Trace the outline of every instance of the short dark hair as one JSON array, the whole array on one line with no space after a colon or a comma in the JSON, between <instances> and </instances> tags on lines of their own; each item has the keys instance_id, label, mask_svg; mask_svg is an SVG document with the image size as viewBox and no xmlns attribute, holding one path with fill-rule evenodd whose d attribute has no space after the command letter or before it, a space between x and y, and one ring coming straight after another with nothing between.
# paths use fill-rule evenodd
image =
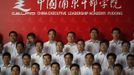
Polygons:
<instances>
[{"instance_id":1,"label":"short dark hair","mask_svg":"<svg viewBox=\"0 0 134 75\"><path fill-rule=\"evenodd\" d=\"M10 31L9 33L9 37L13 32L17 38L18 34L16 31Z\"/></svg>"},{"instance_id":2,"label":"short dark hair","mask_svg":"<svg viewBox=\"0 0 134 75\"><path fill-rule=\"evenodd\" d=\"M82 41L84 44L85 46L85 40L82 39L78 39L77 41L77 45L79 41Z\"/></svg>"},{"instance_id":3,"label":"short dark hair","mask_svg":"<svg viewBox=\"0 0 134 75\"><path fill-rule=\"evenodd\" d=\"M35 33L31 32L27 34L27 38L30 36L34 38L36 38L36 37Z\"/></svg>"},{"instance_id":4,"label":"short dark hair","mask_svg":"<svg viewBox=\"0 0 134 75\"><path fill-rule=\"evenodd\" d=\"M109 47L109 41L106 39L104 39L100 41L100 46L103 42L104 43Z\"/></svg>"},{"instance_id":5,"label":"short dark hair","mask_svg":"<svg viewBox=\"0 0 134 75\"><path fill-rule=\"evenodd\" d=\"M42 47L43 45L43 41L38 40L38 41L35 42L35 46L37 43L41 43Z\"/></svg>"},{"instance_id":6,"label":"short dark hair","mask_svg":"<svg viewBox=\"0 0 134 75\"><path fill-rule=\"evenodd\" d=\"M116 58L116 54L114 53L108 53L107 58L108 60L109 56L112 56L114 59L115 62Z\"/></svg>"},{"instance_id":7,"label":"short dark hair","mask_svg":"<svg viewBox=\"0 0 134 75\"><path fill-rule=\"evenodd\" d=\"M5 57L3 56L8 56L11 60L11 54L9 52L5 52L2 56L3 59Z\"/></svg>"},{"instance_id":8,"label":"short dark hair","mask_svg":"<svg viewBox=\"0 0 134 75\"><path fill-rule=\"evenodd\" d=\"M60 70L60 64L57 62L53 62L52 64L51 62L51 67L54 65L58 65L58 66Z\"/></svg>"},{"instance_id":9,"label":"short dark hair","mask_svg":"<svg viewBox=\"0 0 134 75\"><path fill-rule=\"evenodd\" d=\"M100 63L93 63L92 66L93 69L93 66L98 66L101 71L102 69Z\"/></svg>"},{"instance_id":10,"label":"short dark hair","mask_svg":"<svg viewBox=\"0 0 134 75\"><path fill-rule=\"evenodd\" d=\"M33 65L36 65L39 69L40 71L40 65L37 63L32 63L31 67L32 69Z\"/></svg>"},{"instance_id":11,"label":"short dark hair","mask_svg":"<svg viewBox=\"0 0 134 75\"><path fill-rule=\"evenodd\" d=\"M127 57L127 61L129 57L132 57L134 60L134 54L128 54Z\"/></svg>"},{"instance_id":12,"label":"short dark hair","mask_svg":"<svg viewBox=\"0 0 134 75\"><path fill-rule=\"evenodd\" d=\"M20 73L20 67L17 65L13 65L11 68L11 72L15 66L16 68L17 66L17 68L19 71Z\"/></svg>"},{"instance_id":13,"label":"short dark hair","mask_svg":"<svg viewBox=\"0 0 134 75\"><path fill-rule=\"evenodd\" d=\"M31 61L31 55L27 53L24 53L22 57L23 60L24 56L28 56Z\"/></svg>"},{"instance_id":14,"label":"short dark hair","mask_svg":"<svg viewBox=\"0 0 134 75\"><path fill-rule=\"evenodd\" d=\"M43 55L43 59L44 57L45 56L49 56L50 60L52 60L52 58L51 54L46 53L46 54Z\"/></svg>"},{"instance_id":15,"label":"short dark hair","mask_svg":"<svg viewBox=\"0 0 134 75\"><path fill-rule=\"evenodd\" d=\"M115 31L118 31L119 35L121 32L120 28L114 27L112 30L112 34L114 30Z\"/></svg>"},{"instance_id":16,"label":"short dark hair","mask_svg":"<svg viewBox=\"0 0 134 75\"><path fill-rule=\"evenodd\" d=\"M56 46L58 42L61 42L63 47L64 47L64 45L63 41L57 41L56 44Z\"/></svg>"},{"instance_id":17,"label":"short dark hair","mask_svg":"<svg viewBox=\"0 0 134 75\"><path fill-rule=\"evenodd\" d=\"M76 36L76 33L71 31L72 32L68 32L67 35L70 34L74 34L72 35Z\"/></svg>"},{"instance_id":18,"label":"short dark hair","mask_svg":"<svg viewBox=\"0 0 134 75\"><path fill-rule=\"evenodd\" d=\"M99 30L96 28L91 28L90 30L90 34L94 29L97 33L98 34L99 34Z\"/></svg>"},{"instance_id":19,"label":"short dark hair","mask_svg":"<svg viewBox=\"0 0 134 75\"><path fill-rule=\"evenodd\" d=\"M122 70L123 70L123 66L121 64L117 63L118 64L114 64L113 68L118 67Z\"/></svg>"},{"instance_id":20,"label":"short dark hair","mask_svg":"<svg viewBox=\"0 0 134 75\"><path fill-rule=\"evenodd\" d=\"M89 54L94 60L94 55L91 53L87 53L85 56L85 59Z\"/></svg>"},{"instance_id":21,"label":"short dark hair","mask_svg":"<svg viewBox=\"0 0 134 75\"><path fill-rule=\"evenodd\" d=\"M48 32L49 35L49 32L53 31L56 36L56 30L54 29L49 29Z\"/></svg>"},{"instance_id":22,"label":"short dark hair","mask_svg":"<svg viewBox=\"0 0 134 75\"><path fill-rule=\"evenodd\" d=\"M78 67L76 68L80 69L80 66L77 64L75 63L71 65L70 68L71 69L73 67Z\"/></svg>"},{"instance_id":23,"label":"short dark hair","mask_svg":"<svg viewBox=\"0 0 134 75\"><path fill-rule=\"evenodd\" d=\"M18 41L16 44L16 48L18 44L21 44L24 49L25 45L23 41Z\"/></svg>"},{"instance_id":24,"label":"short dark hair","mask_svg":"<svg viewBox=\"0 0 134 75\"><path fill-rule=\"evenodd\" d=\"M126 40L122 42L122 47L124 43L127 43L129 45L129 49L131 45L129 41Z\"/></svg>"},{"instance_id":25,"label":"short dark hair","mask_svg":"<svg viewBox=\"0 0 134 75\"><path fill-rule=\"evenodd\" d=\"M69 52L65 54L64 57L65 58L68 54L72 59L73 61L73 54Z\"/></svg>"}]
</instances>

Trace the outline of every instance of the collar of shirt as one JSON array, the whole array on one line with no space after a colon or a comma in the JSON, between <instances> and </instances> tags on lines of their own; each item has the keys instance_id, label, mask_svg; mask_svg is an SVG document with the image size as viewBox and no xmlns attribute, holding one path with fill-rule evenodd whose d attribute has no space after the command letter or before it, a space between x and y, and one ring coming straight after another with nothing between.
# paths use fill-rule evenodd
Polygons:
<instances>
[{"instance_id":1,"label":"collar of shirt","mask_svg":"<svg viewBox=\"0 0 134 75\"><path fill-rule=\"evenodd\" d=\"M123 42L120 40L114 41L116 40L112 40L111 43L120 44Z\"/></svg>"},{"instance_id":2,"label":"collar of shirt","mask_svg":"<svg viewBox=\"0 0 134 75\"><path fill-rule=\"evenodd\" d=\"M56 55L60 55L59 56L65 53L62 52L56 52Z\"/></svg>"},{"instance_id":3,"label":"collar of shirt","mask_svg":"<svg viewBox=\"0 0 134 75\"><path fill-rule=\"evenodd\" d=\"M108 52L104 53L100 51L99 54L100 55L107 55L107 53Z\"/></svg>"},{"instance_id":4,"label":"collar of shirt","mask_svg":"<svg viewBox=\"0 0 134 75\"><path fill-rule=\"evenodd\" d=\"M132 70L134 70L134 66L132 67L127 67L127 69Z\"/></svg>"},{"instance_id":5,"label":"collar of shirt","mask_svg":"<svg viewBox=\"0 0 134 75\"><path fill-rule=\"evenodd\" d=\"M85 52L85 50L81 51L83 52L77 51L77 54L84 54Z\"/></svg>"},{"instance_id":6,"label":"collar of shirt","mask_svg":"<svg viewBox=\"0 0 134 75\"><path fill-rule=\"evenodd\" d=\"M76 45L76 43L67 43L67 45L72 46Z\"/></svg>"},{"instance_id":7,"label":"collar of shirt","mask_svg":"<svg viewBox=\"0 0 134 75\"><path fill-rule=\"evenodd\" d=\"M8 68L12 66L13 65L9 64L6 66L4 63L2 66Z\"/></svg>"},{"instance_id":8,"label":"collar of shirt","mask_svg":"<svg viewBox=\"0 0 134 75\"><path fill-rule=\"evenodd\" d=\"M14 43L10 42L8 43L12 46L16 46L16 44L17 42Z\"/></svg>"},{"instance_id":9,"label":"collar of shirt","mask_svg":"<svg viewBox=\"0 0 134 75\"><path fill-rule=\"evenodd\" d=\"M26 68L31 68L31 66L29 65L27 66L23 64L23 67Z\"/></svg>"},{"instance_id":10,"label":"collar of shirt","mask_svg":"<svg viewBox=\"0 0 134 75\"><path fill-rule=\"evenodd\" d=\"M55 44L57 42L55 41L48 41L49 44Z\"/></svg>"},{"instance_id":11,"label":"collar of shirt","mask_svg":"<svg viewBox=\"0 0 134 75\"><path fill-rule=\"evenodd\" d=\"M91 66L89 66L85 64L84 66L87 68L89 68L89 69L93 67Z\"/></svg>"},{"instance_id":12,"label":"collar of shirt","mask_svg":"<svg viewBox=\"0 0 134 75\"><path fill-rule=\"evenodd\" d=\"M42 55L42 53L37 54L37 53L34 55L41 57Z\"/></svg>"},{"instance_id":13,"label":"collar of shirt","mask_svg":"<svg viewBox=\"0 0 134 75\"><path fill-rule=\"evenodd\" d=\"M44 64L43 69L47 69L47 71L50 67L50 65L45 65Z\"/></svg>"},{"instance_id":14,"label":"collar of shirt","mask_svg":"<svg viewBox=\"0 0 134 75\"><path fill-rule=\"evenodd\" d=\"M126 56L130 53L128 51L127 53L125 52L122 53L123 57L125 54Z\"/></svg>"},{"instance_id":15,"label":"collar of shirt","mask_svg":"<svg viewBox=\"0 0 134 75\"><path fill-rule=\"evenodd\" d=\"M100 42L98 40L94 40L90 39L89 42L98 43Z\"/></svg>"}]
</instances>

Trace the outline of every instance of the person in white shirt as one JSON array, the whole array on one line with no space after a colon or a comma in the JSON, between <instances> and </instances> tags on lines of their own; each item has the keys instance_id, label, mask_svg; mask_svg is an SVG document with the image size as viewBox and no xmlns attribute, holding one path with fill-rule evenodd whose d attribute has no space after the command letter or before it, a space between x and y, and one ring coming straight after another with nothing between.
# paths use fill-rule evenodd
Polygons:
<instances>
[{"instance_id":1,"label":"person in white shirt","mask_svg":"<svg viewBox=\"0 0 134 75\"><path fill-rule=\"evenodd\" d=\"M84 65L85 63L85 56L87 52L86 50L85 52L85 41L83 39L79 39L77 42L77 47L78 51L75 51L77 52L73 54L74 58L73 62L78 64L80 67Z\"/></svg>"},{"instance_id":2,"label":"person in white shirt","mask_svg":"<svg viewBox=\"0 0 134 75\"><path fill-rule=\"evenodd\" d=\"M115 64L113 68L114 70L114 74L112 75L124 75L123 72L123 66L120 64Z\"/></svg>"},{"instance_id":3,"label":"person in white shirt","mask_svg":"<svg viewBox=\"0 0 134 75\"><path fill-rule=\"evenodd\" d=\"M72 64L73 58L73 54L71 53L66 53L64 56L64 60L65 64L60 70L61 75L71 75L70 68L70 67Z\"/></svg>"},{"instance_id":4,"label":"person in white shirt","mask_svg":"<svg viewBox=\"0 0 134 75\"><path fill-rule=\"evenodd\" d=\"M20 75L20 67L17 65L13 65L11 68L11 75Z\"/></svg>"},{"instance_id":5,"label":"person in white shirt","mask_svg":"<svg viewBox=\"0 0 134 75\"><path fill-rule=\"evenodd\" d=\"M102 75L114 75L113 71L113 67L115 63L116 59L116 55L113 53L109 53L107 56L108 64L104 66L106 66L102 71Z\"/></svg>"},{"instance_id":6,"label":"person in white shirt","mask_svg":"<svg viewBox=\"0 0 134 75\"><path fill-rule=\"evenodd\" d=\"M26 54L23 54L22 58L23 64L21 67L21 75L30 75L31 73L31 55L27 54L29 53L24 53Z\"/></svg>"},{"instance_id":7,"label":"person in white shirt","mask_svg":"<svg viewBox=\"0 0 134 75\"><path fill-rule=\"evenodd\" d=\"M134 53L134 29L133 31L133 35L132 33L133 39L130 41L131 45L130 51L133 55Z\"/></svg>"},{"instance_id":8,"label":"person in white shirt","mask_svg":"<svg viewBox=\"0 0 134 75\"><path fill-rule=\"evenodd\" d=\"M48 36L49 40L48 41L44 43L44 47L43 52L47 53L52 54L56 52L56 43L55 39L56 35L56 30L52 29L49 29L48 32Z\"/></svg>"},{"instance_id":9,"label":"person in white shirt","mask_svg":"<svg viewBox=\"0 0 134 75\"><path fill-rule=\"evenodd\" d=\"M56 62L53 62L51 65L51 75L61 75L60 72L60 64Z\"/></svg>"},{"instance_id":10,"label":"person in white shirt","mask_svg":"<svg viewBox=\"0 0 134 75\"><path fill-rule=\"evenodd\" d=\"M33 63L31 67L32 74L30 75L41 75L39 73L40 69L40 65L37 63Z\"/></svg>"},{"instance_id":11,"label":"person in white shirt","mask_svg":"<svg viewBox=\"0 0 134 75\"><path fill-rule=\"evenodd\" d=\"M101 70L102 72L101 65L98 63L93 63L92 66L93 75L101 75Z\"/></svg>"},{"instance_id":12,"label":"person in white shirt","mask_svg":"<svg viewBox=\"0 0 134 75\"><path fill-rule=\"evenodd\" d=\"M68 52L72 53L72 54L76 52L77 50L77 44L75 42L76 34L73 32L68 32L67 35L67 44L65 44L64 49L63 51L67 53Z\"/></svg>"},{"instance_id":13,"label":"person in white shirt","mask_svg":"<svg viewBox=\"0 0 134 75\"><path fill-rule=\"evenodd\" d=\"M2 65L3 61L2 63L2 59L3 49L3 44L4 43L0 42L0 65Z\"/></svg>"},{"instance_id":14,"label":"person in white shirt","mask_svg":"<svg viewBox=\"0 0 134 75\"><path fill-rule=\"evenodd\" d=\"M15 56L17 53L16 48L16 44L18 35L17 32L13 31L12 30L9 34L9 36L10 42L9 42L4 45L4 52L9 52L11 55L11 57Z\"/></svg>"},{"instance_id":15,"label":"person in white shirt","mask_svg":"<svg viewBox=\"0 0 134 75\"><path fill-rule=\"evenodd\" d=\"M71 74L72 75L81 75L80 72L80 68L78 64L73 64L70 66Z\"/></svg>"},{"instance_id":16,"label":"person in white shirt","mask_svg":"<svg viewBox=\"0 0 134 75\"><path fill-rule=\"evenodd\" d=\"M16 45L17 55L12 58L13 64L21 66L22 64L22 57L25 51L25 47L24 49L25 46L23 42L21 41L17 42Z\"/></svg>"},{"instance_id":17,"label":"person in white shirt","mask_svg":"<svg viewBox=\"0 0 134 75\"><path fill-rule=\"evenodd\" d=\"M85 62L86 62L84 66L81 67L81 75L93 75L92 70L92 65L94 61L94 55L91 53L87 53L85 56Z\"/></svg>"},{"instance_id":18,"label":"person in white shirt","mask_svg":"<svg viewBox=\"0 0 134 75\"><path fill-rule=\"evenodd\" d=\"M122 53L118 55L117 56L116 63L122 64L124 68L125 67L127 66L127 63L126 58L129 53L130 46L130 42L128 41L123 41L122 44Z\"/></svg>"},{"instance_id":19,"label":"person in white shirt","mask_svg":"<svg viewBox=\"0 0 134 75\"><path fill-rule=\"evenodd\" d=\"M26 51L25 52L30 54L31 55L35 53L36 53L35 45L36 37L35 33L28 33L27 36L26 49Z\"/></svg>"},{"instance_id":20,"label":"person in white shirt","mask_svg":"<svg viewBox=\"0 0 134 75\"><path fill-rule=\"evenodd\" d=\"M127 62L128 66L124 69L125 73L125 75L134 75L134 55L133 54L129 54L127 57Z\"/></svg>"},{"instance_id":21,"label":"person in white shirt","mask_svg":"<svg viewBox=\"0 0 134 75\"><path fill-rule=\"evenodd\" d=\"M96 28L91 28L90 31L90 40L88 40L85 42L86 46L85 45L85 50L87 50L87 51L92 53L95 54L99 52L99 46L100 42L101 41L97 40L99 33L98 29Z\"/></svg>"},{"instance_id":22,"label":"person in white shirt","mask_svg":"<svg viewBox=\"0 0 134 75\"><path fill-rule=\"evenodd\" d=\"M10 53L6 52L2 55L3 64L1 66L1 75L10 75L11 73L11 69L12 65L10 63L11 57Z\"/></svg>"},{"instance_id":23,"label":"person in white shirt","mask_svg":"<svg viewBox=\"0 0 134 75\"><path fill-rule=\"evenodd\" d=\"M104 69L106 64L108 64L106 56L107 56L108 52L107 52L109 45L109 41L105 39L103 40L101 40L100 43L100 52L96 54L94 58L95 58L95 62L100 63L102 68L103 69Z\"/></svg>"},{"instance_id":24,"label":"person in white shirt","mask_svg":"<svg viewBox=\"0 0 134 75\"><path fill-rule=\"evenodd\" d=\"M61 41L57 41L56 46L56 53L55 53L52 55L53 59L52 58L53 62L57 62L61 65L59 66L62 67L64 66L64 60L63 62L64 58L64 51L63 53L64 43Z\"/></svg>"},{"instance_id":25,"label":"person in white shirt","mask_svg":"<svg viewBox=\"0 0 134 75\"><path fill-rule=\"evenodd\" d=\"M51 73L51 66L52 56L49 54L44 54L43 57L43 65L41 67L40 74L43 75L51 75L50 71Z\"/></svg>"},{"instance_id":26,"label":"person in white shirt","mask_svg":"<svg viewBox=\"0 0 134 75\"><path fill-rule=\"evenodd\" d=\"M109 50L108 50L110 54L112 52L116 54L117 55L123 52L122 51L121 45L122 41L120 39L121 30L120 29L115 27L115 28L112 29L112 34L113 40L110 41L110 43Z\"/></svg>"},{"instance_id":27,"label":"person in white shirt","mask_svg":"<svg viewBox=\"0 0 134 75\"><path fill-rule=\"evenodd\" d=\"M32 59L32 63L37 63L41 66L43 64L43 60L42 57L44 53L42 53L43 46L43 42L41 41L36 41L35 45L36 51L36 53L32 54L31 59Z\"/></svg>"}]
</instances>

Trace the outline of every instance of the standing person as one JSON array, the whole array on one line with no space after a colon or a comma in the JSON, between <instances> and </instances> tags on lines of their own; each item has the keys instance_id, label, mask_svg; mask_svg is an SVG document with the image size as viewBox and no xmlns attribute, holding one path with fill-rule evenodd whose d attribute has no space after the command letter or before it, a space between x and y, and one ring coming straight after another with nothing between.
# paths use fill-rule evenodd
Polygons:
<instances>
[{"instance_id":1,"label":"standing person","mask_svg":"<svg viewBox=\"0 0 134 75\"><path fill-rule=\"evenodd\" d=\"M43 48L44 52L51 54L55 53L56 51L56 43L55 39L56 35L56 30L54 29L49 29L48 32L48 36L49 40L48 41L44 43L44 50Z\"/></svg>"},{"instance_id":2,"label":"standing person","mask_svg":"<svg viewBox=\"0 0 134 75\"><path fill-rule=\"evenodd\" d=\"M99 49L100 45L99 47L100 41L96 39L98 39L99 31L97 28L91 28L90 31L90 39L85 42L86 46L85 45L85 50L87 50L87 51L92 53L95 54L99 52Z\"/></svg>"}]
</instances>

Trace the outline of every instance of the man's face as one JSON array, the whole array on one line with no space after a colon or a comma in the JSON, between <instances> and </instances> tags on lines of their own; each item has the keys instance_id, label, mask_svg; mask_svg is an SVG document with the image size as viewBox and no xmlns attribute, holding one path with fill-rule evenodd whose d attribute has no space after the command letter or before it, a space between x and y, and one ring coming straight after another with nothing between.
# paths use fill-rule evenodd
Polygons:
<instances>
[{"instance_id":1,"label":"man's face","mask_svg":"<svg viewBox=\"0 0 134 75\"><path fill-rule=\"evenodd\" d=\"M90 35L92 39L96 39L98 35L97 31L96 30L92 30L90 33Z\"/></svg>"},{"instance_id":2,"label":"man's face","mask_svg":"<svg viewBox=\"0 0 134 75\"><path fill-rule=\"evenodd\" d=\"M15 33L11 33L9 36L10 41L12 42L16 42L17 38L16 34Z\"/></svg>"},{"instance_id":3,"label":"man's face","mask_svg":"<svg viewBox=\"0 0 134 75\"><path fill-rule=\"evenodd\" d=\"M51 68L51 71L56 74L58 73L60 69L58 65L57 64L53 64Z\"/></svg>"},{"instance_id":4,"label":"man's face","mask_svg":"<svg viewBox=\"0 0 134 75\"><path fill-rule=\"evenodd\" d=\"M63 46L61 42L57 42L56 47L57 51L62 52L63 50Z\"/></svg>"},{"instance_id":5,"label":"man's face","mask_svg":"<svg viewBox=\"0 0 134 75\"><path fill-rule=\"evenodd\" d=\"M66 65L70 65L72 63L72 59L70 55L66 55L64 58L65 63Z\"/></svg>"},{"instance_id":6,"label":"man's face","mask_svg":"<svg viewBox=\"0 0 134 75\"><path fill-rule=\"evenodd\" d=\"M48 35L48 36L50 40L54 40L55 36L55 32L54 31L50 31Z\"/></svg>"},{"instance_id":7,"label":"man's face","mask_svg":"<svg viewBox=\"0 0 134 75\"><path fill-rule=\"evenodd\" d=\"M132 67L133 65L134 67L134 58L132 57L128 57L127 62L128 66Z\"/></svg>"},{"instance_id":8,"label":"man's face","mask_svg":"<svg viewBox=\"0 0 134 75\"><path fill-rule=\"evenodd\" d=\"M77 46L77 47L79 51L83 51L85 46L84 42L82 41L78 41Z\"/></svg>"},{"instance_id":9,"label":"man's face","mask_svg":"<svg viewBox=\"0 0 134 75\"><path fill-rule=\"evenodd\" d=\"M41 43L39 42L37 43L36 44L36 51L40 53L42 52L43 47Z\"/></svg>"},{"instance_id":10,"label":"man's face","mask_svg":"<svg viewBox=\"0 0 134 75\"><path fill-rule=\"evenodd\" d=\"M19 75L20 72L18 68L16 67L15 66L12 70L12 75Z\"/></svg>"},{"instance_id":11,"label":"man's face","mask_svg":"<svg viewBox=\"0 0 134 75\"><path fill-rule=\"evenodd\" d=\"M37 65L33 65L31 69L32 69L32 74L38 74L39 73L39 69Z\"/></svg>"},{"instance_id":12,"label":"man's face","mask_svg":"<svg viewBox=\"0 0 134 75\"><path fill-rule=\"evenodd\" d=\"M49 56L44 56L43 61L44 59L44 64L47 65L49 65L51 62L51 60Z\"/></svg>"},{"instance_id":13,"label":"man's face","mask_svg":"<svg viewBox=\"0 0 134 75\"><path fill-rule=\"evenodd\" d=\"M29 44L30 43L34 43L35 40L36 39L31 36L28 36L27 40Z\"/></svg>"},{"instance_id":14,"label":"man's face","mask_svg":"<svg viewBox=\"0 0 134 75\"><path fill-rule=\"evenodd\" d=\"M30 58L28 56L24 56L23 59L23 64L28 65L30 64Z\"/></svg>"},{"instance_id":15,"label":"man's face","mask_svg":"<svg viewBox=\"0 0 134 75\"><path fill-rule=\"evenodd\" d=\"M87 55L85 59L86 63L87 64L93 65L92 64L94 60L92 56L91 55Z\"/></svg>"},{"instance_id":16,"label":"man's face","mask_svg":"<svg viewBox=\"0 0 134 75\"><path fill-rule=\"evenodd\" d=\"M119 67L114 67L114 74L117 75L121 75L121 68Z\"/></svg>"},{"instance_id":17,"label":"man's face","mask_svg":"<svg viewBox=\"0 0 134 75\"><path fill-rule=\"evenodd\" d=\"M16 48L18 53L22 53L24 49L22 45L23 44L17 44Z\"/></svg>"},{"instance_id":18,"label":"man's face","mask_svg":"<svg viewBox=\"0 0 134 75\"><path fill-rule=\"evenodd\" d=\"M3 59L4 64L9 64L10 60L10 57L8 56L4 56Z\"/></svg>"},{"instance_id":19,"label":"man's face","mask_svg":"<svg viewBox=\"0 0 134 75\"><path fill-rule=\"evenodd\" d=\"M108 58L108 62L110 65L114 65L114 63L115 61L113 56L109 56Z\"/></svg>"},{"instance_id":20,"label":"man's face","mask_svg":"<svg viewBox=\"0 0 134 75\"><path fill-rule=\"evenodd\" d=\"M79 68L77 67L72 67L71 70L71 75L79 75Z\"/></svg>"},{"instance_id":21,"label":"man's face","mask_svg":"<svg viewBox=\"0 0 134 75\"><path fill-rule=\"evenodd\" d=\"M124 52L128 52L129 50L129 44L128 43L124 43L122 46L123 53Z\"/></svg>"},{"instance_id":22,"label":"man's face","mask_svg":"<svg viewBox=\"0 0 134 75\"><path fill-rule=\"evenodd\" d=\"M112 34L114 40L115 39L119 39L120 34L119 33L117 30L114 30Z\"/></svg>"},{"instance_id":23,"label":"man's face","mask_svg":"<svg viewBox=\"0 0 134 75\"><path fill-rule=\"evenodd\" d=\"M92 65L93 74L98 75L99 75L101 71L99 67L100 66L95 65L93 67Z\"/></svg>"},{"instance_id":24,"label":"man's face","mask_svg":"<svg viewBox=\"0 0 134 75\"><path fill-rule=\"evenodd\" d=\"M67 36L68 43L69 42L74 42L75 36L71 33L70 32Z\"/></svg>"},{"instance_id":25,"label":"man's face","mask_svg":"<svg viewBox=\"0 0 134 75\"><path fill-rule=\"evenodd\" d=\"M100 50L106 52L108 48L107 44L105 43L101 43L100 48Z\"/></svg>"}]
</instances>

